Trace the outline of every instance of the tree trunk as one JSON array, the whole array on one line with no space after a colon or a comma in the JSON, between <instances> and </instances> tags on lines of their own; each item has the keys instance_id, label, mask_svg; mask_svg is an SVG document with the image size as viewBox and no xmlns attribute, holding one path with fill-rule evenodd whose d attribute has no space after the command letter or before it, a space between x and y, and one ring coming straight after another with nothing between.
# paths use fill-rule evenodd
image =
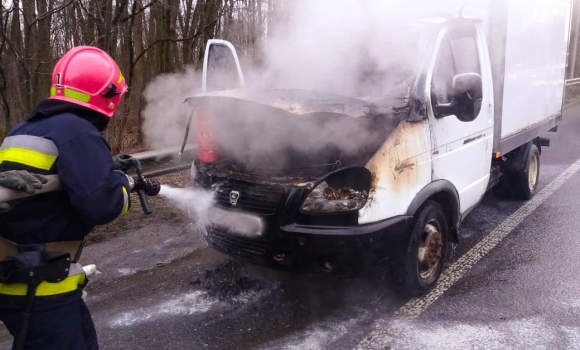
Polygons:
<instances>
[{"instance_id":1,"label":"tree trunk","mask_svg":"<svg viewBox=\"0 0 580 350\"><path fill-rule=\"evenodd\" d=\"M52 8L48 7L47 0L37 0L37 7L39 15L46 16L36 23L37 29L37 38L38 42L35 55L37 59L35 61L36 66L34 72L37 77L36 84L34 88L33 103L35 105L48 96L52 78L51 74L54 64L52 61L51 42L50 36L52 15L48 14ZM53 5L51 1L51 7L55 5Z\"/></svg>"}]
</instances>

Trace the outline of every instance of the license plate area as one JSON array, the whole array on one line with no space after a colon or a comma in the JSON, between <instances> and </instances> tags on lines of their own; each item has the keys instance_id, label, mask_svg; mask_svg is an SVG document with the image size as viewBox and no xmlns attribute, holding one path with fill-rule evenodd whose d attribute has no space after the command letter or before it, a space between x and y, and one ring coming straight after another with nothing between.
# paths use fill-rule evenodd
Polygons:
<instances>
[{"instance_id":1,"label":"license plate area","mask_svg":"<svg viewBox=\"0 0 580 350\"><path fill-rule=\"evenodd\" d=\"M248 238L263 238L265 225L264 220L260 217L255 215L213 207L208 212L208 218L210 225L213 225L230 234Z\"/></svg>"}]
</instances>

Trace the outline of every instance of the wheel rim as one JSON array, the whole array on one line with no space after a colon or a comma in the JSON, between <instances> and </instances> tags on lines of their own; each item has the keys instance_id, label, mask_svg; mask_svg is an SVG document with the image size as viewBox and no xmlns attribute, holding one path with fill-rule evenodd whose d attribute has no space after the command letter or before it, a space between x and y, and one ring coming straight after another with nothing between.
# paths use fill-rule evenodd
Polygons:
<instances>
[{"instance_id":1,"label":"wheel rim","mask_svg":"<svg viewBox=\"0 0 580 350\"><path fill-rule=\"evenodd\" d=\"M435 218L425 225L421 236L421 240L418 251L418 262L419 274L423 280L430 280L435 277L442 260L443 242L442 235L439 228L440 226Z\"/></svg>"},{"instance_id":2,"label":"wheel rim","mask_svg":"<svg viewBox=\"0 0 580 350\"><path fill-rule=\"evenodd\" d=\"M537 154L533 154L530 161L528 177L529 188L532 193L535 189L537 183L538 175L538 165L539 163Z\"/></svg>"}]
</instances>

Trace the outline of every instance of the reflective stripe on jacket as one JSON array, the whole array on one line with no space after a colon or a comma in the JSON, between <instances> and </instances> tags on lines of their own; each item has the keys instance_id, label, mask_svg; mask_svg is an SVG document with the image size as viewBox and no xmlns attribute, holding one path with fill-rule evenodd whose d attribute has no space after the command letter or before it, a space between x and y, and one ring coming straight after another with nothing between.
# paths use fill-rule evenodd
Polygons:
<instances>
[{"instance_id":1,"label":"reflective stripe on jacket","mask_svg":"<svg viewBox=\"0 0 580 350\"><path fill-rule=\"evenodd\" d=\"M56 162L58 154L58 150L55 144L50 140L40 137L28 135L7 136L0 147L0 163L9 162L23 165L32 168L47 171L51 170Z\"/></svg>"},{"instance_id":2,"label":"reflective stripe on jacket","mask_svg":"<svg viewBox=\"0 0 580 350\"><path fill-rule=\"evenodd\" d=\"M38 296L48 296L62 294L74 291L85 284L86 276L82 267L79 263L75 263L70 266L68 277L61 282L53 283L47 282L45 281L40 283L37 287L35 295ZM0 294L19 296L25 296L28 288L26 284L22 283L8 284L4 284L0 283Z\"/></svg>"}]
</instances>

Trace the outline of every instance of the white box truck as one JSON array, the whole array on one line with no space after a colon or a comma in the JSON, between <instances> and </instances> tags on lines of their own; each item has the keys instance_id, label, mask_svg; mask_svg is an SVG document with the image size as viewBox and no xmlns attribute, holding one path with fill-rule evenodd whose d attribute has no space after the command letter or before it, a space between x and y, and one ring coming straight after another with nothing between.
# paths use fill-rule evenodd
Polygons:
<instances>
[{"instance_id":1,"label":"white box truck","mask_svg":"<svg viewBox=\"0 0 580 350\"><path fill-rule=\"evenodd\" d=\"M230 43L218 39L208 42L204 67L203 92L187 99L197 124L199 155L192 170L197 185L215 192L216 204L210 213L204 234L207 241L215 249L259 263L283 267L312 263L325 271L342 271L353 267L392 266L394 279L403 292L412 295L426 294L436 284L444 266L448 243L461 243L460 224L489 189L519 199L529 199L536 193L542 146L549 146L549 140L540 137L549 131L556 131L562 115L572 5L570 0L492 0L472 11L468 5L462 11L413 20L401 29L416 46L419 63L412 72L394 72L405 79L398 79L389 96L379 99L340 96L316 91L246 89L236 51ZM224 89L223 73L216 79L219 71L233 66L233 80L224 79L235 88Z\"/></svg>"}]
</instances>

